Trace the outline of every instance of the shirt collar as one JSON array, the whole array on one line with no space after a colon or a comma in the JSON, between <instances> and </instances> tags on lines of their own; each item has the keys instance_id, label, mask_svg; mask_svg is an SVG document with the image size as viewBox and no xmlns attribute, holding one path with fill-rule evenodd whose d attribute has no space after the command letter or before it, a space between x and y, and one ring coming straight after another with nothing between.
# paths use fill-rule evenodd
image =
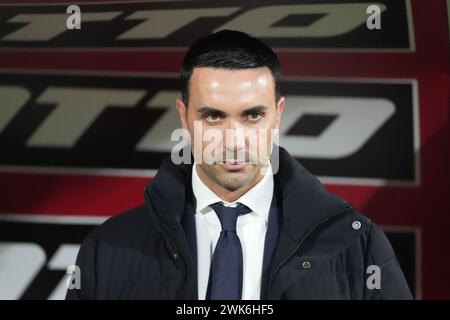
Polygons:
<instances>
[{"instance_id":1,"label":"shirt collar","mask_svg":"<svg viewBox=\"0 0 450 320\"><path fill-rule=\"evenodd\" d=\"M264 215L267 220L273 196L274 188L274 180L271 165L268 166L268 171L264 176L257 184L238 199L232 203L232 205L238 202L243 204L250 208L254 213ZM226 205L231 205L229 203L223 200L218 196L207 186L203 182L198 175L196 162L194 163L192 171L192 187L194 195L196 199L197 208L196 212L204 213L208 211L208 206L214 203L221 201Z\"/></svg>"}]
</instances>

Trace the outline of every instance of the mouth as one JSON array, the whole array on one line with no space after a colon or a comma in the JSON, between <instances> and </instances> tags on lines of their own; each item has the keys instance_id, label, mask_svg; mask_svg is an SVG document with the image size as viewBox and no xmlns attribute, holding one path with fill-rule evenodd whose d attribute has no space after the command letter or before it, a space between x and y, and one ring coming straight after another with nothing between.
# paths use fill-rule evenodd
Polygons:
<instances>
[{"instance_id":1,"label":"mouth","mask_svg":"<svg viewBox=\"0 0 450 320\"><path fill-rule=\"evenodd\" d=\"M241 162L234 161L230 160L232 161L227 161L221 164L224 169L228 171L237 171L241 170L245 167L248 162L247 161Z\"/></svg>"}]
</instances>

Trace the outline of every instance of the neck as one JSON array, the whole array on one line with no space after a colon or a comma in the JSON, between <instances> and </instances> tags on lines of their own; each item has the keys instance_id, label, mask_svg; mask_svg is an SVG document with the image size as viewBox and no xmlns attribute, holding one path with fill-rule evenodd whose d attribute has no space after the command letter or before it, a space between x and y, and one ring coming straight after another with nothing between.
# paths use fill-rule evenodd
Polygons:
<instances>
[{"instance_id":1,"label":"neck","mask_svg":"<svg viewBox=\"0 0 450 320\"><path fill-rule=\"evenodd\" d=\"M200 165L196 164L197 173L201 181L215 193L219 197L223 200L227 202L234 202L251 189L260 181L261 181L264 176L266 169L261 168L261 174L256 174L253 180L249 183L238 189L234 190L230 190L223 187L219 185L209 178L204 172Z\"/></svg>"}]
</instances>

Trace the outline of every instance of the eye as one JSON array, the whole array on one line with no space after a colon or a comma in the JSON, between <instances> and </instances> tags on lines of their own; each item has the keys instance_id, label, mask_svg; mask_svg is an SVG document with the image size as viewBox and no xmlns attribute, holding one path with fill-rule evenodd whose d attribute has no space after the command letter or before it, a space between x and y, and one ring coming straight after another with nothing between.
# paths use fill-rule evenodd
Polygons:
<instances>
[{"instance_id":1,"label":"eye","mask_svg":"<svg viewBox=\"0 0 450 320\"><path fill-rule=\"evenodd\" d=\"M250 122L256 122L260 120L262 118L263 114L260 112L252 112L248 114L247 117Z\"/></svg>"},{"instance_id":2,"label":"eye","mask_svg":"<svg viewBox=\"0 0 450 320\"><path fill-rule=\"evenodd\" d=\"M206 121L210 123L216 123L220 121L221 120L221 116L219 114L215 114L213 113L211 114L207 114L203 115L203 119L204 117Z\"/></svg>"}]
</instances>

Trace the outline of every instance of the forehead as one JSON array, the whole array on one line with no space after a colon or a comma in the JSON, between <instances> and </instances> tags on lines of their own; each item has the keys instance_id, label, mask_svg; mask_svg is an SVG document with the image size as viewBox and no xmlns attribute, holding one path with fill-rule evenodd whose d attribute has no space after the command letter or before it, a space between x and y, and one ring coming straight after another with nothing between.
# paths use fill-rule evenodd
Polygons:
<instances>
[{"instance_id":1,"label":"forehead","mask_svg":"<svg viewBox=\"0 0 450 320\"><path fill-rule=\"evenodd\" d=\"M195 105L202 104L207 104L212 106L229 105L230 103L243 105L248 104L265 104L273 102L275 96L274 85L274 81L270 69L266 67L234 70L220 69L204 67L194 68L190 81L190 103Z\"/></svg>"}]
</instances>

